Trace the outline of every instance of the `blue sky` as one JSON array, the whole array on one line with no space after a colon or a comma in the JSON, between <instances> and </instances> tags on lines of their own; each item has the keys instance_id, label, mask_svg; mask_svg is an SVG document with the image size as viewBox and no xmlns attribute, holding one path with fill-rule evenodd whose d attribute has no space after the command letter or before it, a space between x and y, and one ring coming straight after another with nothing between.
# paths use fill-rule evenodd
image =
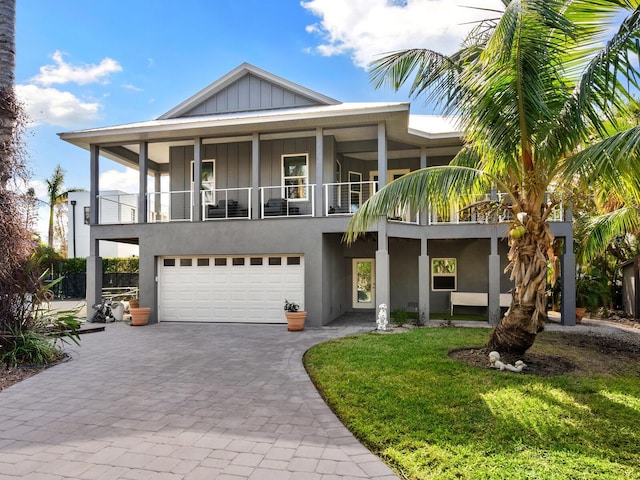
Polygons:
<instances>
[{"instance_id":1,"label":"blue sky","mask_svg":"<svg viewBox=\"0 0 640 480\"><path fill-rule=\"evenodd\" d=\"M487 13L460 8L451 0L206 0L184 0L177 2L150 0L18 0L16 32L16 87L32 120L26 139L33 184L39 194L43 194L44 182L59 162L66 171L66 187L89 188L89 156L87 152L60 140L55 133L146 120L159 116L245 61L279 76L342 101L408 101L406 93L395 93L387 89L376 91L369 83L366 65L377 54L408 47L427 47L442 51L453 51L468 28L470 19L485 17ZM137 179L115 163L104 160L101 164L101 188L121 188ZM412 105L412 113L433 113L433 109L417 99ZM471 4L499 8L500 0L474 0ZM46 213L40 213L39 225L46 223Z\"/></svg>"}]
</instances>

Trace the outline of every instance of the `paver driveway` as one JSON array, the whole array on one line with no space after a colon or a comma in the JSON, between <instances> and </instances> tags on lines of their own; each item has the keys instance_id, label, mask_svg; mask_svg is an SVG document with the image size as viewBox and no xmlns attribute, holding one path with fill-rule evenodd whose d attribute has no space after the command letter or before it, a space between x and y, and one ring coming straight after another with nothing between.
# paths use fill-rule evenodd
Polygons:
<instances>
[{"instance_id":1,"label":"paver driveway","mask_svg":"<svg viewBox=\"0 0 640 480\"><path fill-rule=\"evenodd\" d=\"M301 361L305 349L327 339L362 331L362 327L350 326L286 332L286 326L171 324L131 327L121 323L107 325L106 332L84 335L81 347L68 348L73 359L0 392L0 479L184 479L397 479L393 472L360 444L328 409L307 377Z\"/></svg>"}]
</instances>

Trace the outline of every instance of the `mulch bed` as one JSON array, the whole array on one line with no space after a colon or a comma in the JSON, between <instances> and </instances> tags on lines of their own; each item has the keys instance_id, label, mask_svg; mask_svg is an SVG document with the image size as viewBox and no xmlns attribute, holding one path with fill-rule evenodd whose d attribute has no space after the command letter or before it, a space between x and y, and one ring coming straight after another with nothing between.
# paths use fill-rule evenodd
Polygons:
<instances>
[{"instance_id":1,"label":"mulch bed","mask_svg":"<svg viewBox=\"0 0 640 480\"><path fill-rule=\"evenodd\" d=\"M522 373L527 375L552 376L571 372L578 375L595 374L615 375L615 372L624 370L627 365L637 365L640 361L640 345L635 342L628 341L621 337L615 337L578 333L555 333L551 334L541 334L532 348L521 357L513 357L502 355L501 360L505 363L515 364L515 360L523 360L527 366ZM490 368L488 356L489 352L486 348L458 348L449 352L449 357L466 364L481 368ZM541 352L539 347L560 351L562 355Z\"/></svg>"}]
</instances>

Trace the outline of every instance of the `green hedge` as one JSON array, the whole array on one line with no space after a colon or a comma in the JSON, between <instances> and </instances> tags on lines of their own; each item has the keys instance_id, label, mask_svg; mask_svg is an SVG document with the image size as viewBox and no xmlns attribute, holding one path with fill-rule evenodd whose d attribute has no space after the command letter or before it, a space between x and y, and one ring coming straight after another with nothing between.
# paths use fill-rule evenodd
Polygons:
<instances>
[{"instance_id":1,"label":"green hedge","mask_svg":"<svg viewBox=\"0 0 640 480\"><path fill-rule=\"evenodd\" d=\"M139 259L136 257L130 257L126 258L103 258L102 263L103 273L138 273L139 269ZM71 258L61 260L58 266L58 272L64 275L82 273L86 272L86 258Z\"/></svg>"}]
</instances>

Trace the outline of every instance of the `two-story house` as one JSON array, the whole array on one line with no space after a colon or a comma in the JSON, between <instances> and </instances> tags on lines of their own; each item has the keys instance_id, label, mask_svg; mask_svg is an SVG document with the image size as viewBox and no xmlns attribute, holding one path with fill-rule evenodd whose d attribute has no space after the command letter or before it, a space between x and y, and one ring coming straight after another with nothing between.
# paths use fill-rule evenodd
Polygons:
<instances>
[{"instance_id":1,"label":"two-story house","mask_svg":"<svg viewBox=\"0 0 640 480\"><path fill-rule=\"evenodd\" d=\"M137 123L63 133L60 138L89 151L91 198L91 255L88 260L88 302L98 301L101 293L99 240L111 240L139 244L141 305L153 307L152 321L182 321L284 323L283 300L298 301L308 312L307 326L323 326L347 312L368 311L373 323L377 304L386 303L391 310L419 311L427 320L433 312L449 312L451 291L487 293L488 305L477 307L496 322L500 311L500 295L512 288L505 274L508 220L498 225L472 210L454 210L444 217L433 212L397 211L382 220L351 246L341 241L351 216L371 194L395 178L422 167L449 163L462 144L461 135L441 117L410 115L410 103L342 103L245 63L157 119ZM120 201L99 196L99 159L107 158L139 170L138 216L114 219L100 214L100 205ZM564 288L573 291L574 266L571 221L560 208L551 228L556 236L564 238L568 253L562 257ZM574 307L573 295L565 295L563 308L570 313Z\"/></svg>"}]
</instances>

